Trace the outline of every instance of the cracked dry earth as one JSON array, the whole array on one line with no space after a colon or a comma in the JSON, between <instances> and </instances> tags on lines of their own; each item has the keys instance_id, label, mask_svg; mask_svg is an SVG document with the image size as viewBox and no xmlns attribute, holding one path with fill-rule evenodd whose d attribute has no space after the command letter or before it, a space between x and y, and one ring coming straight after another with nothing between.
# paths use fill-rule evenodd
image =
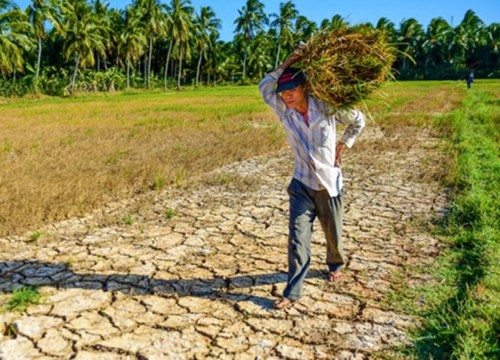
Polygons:
<instances>
[{"instance_id":1,"label":"cracked dry earth","mask_svg":"<svg viewBox=\"0 0 500 360\"><path fill-rule=\"evenodd\" d=\"M438 155L437 140L424 130L413 130L385 139L369 127L344 158L346 184L344 229L346 253L349 259L343 282L335 285L326 282L325 249L321 228L316 223L313 238L313 260L301 303L288 310L272 310L272 303L285 287L288 199L286 192L292 170L292 160L288 151L253 159L217 170L213 177L229 179L187 191L167 190L113 204L90 215L53 224L42 230L44 235L35 242L28 235L0 239L0 305L7 303L13 290L22 284L37 286L42 296L41 303L29 305L26 310L0 313L0 359L283 359L366 359L389 355L394 347L412 343L407 332L416 325L416 319L397 311L387 295L396 282L406 281L411 286L430 280L415 269L433 263L441 245L417 225L439 216L445 205L444 190L423 175L433 163L427 160ZM134 221L128 225L122 220L125 214L133 214ZM399 146L377 146L385 143Z\"/></svg>"}]
</instances>

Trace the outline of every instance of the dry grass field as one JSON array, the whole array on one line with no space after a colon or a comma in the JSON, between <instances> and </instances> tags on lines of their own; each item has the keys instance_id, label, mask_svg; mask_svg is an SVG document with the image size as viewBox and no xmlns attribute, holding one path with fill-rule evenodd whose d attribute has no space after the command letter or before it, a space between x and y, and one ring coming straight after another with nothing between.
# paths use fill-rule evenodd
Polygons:
<instances>
[{"instance_id":1,"label":"dry grass field","mask_svg":"<svg viewBox=\"0 0 500 360\"><path fill-rule=\"evenodd\" d=\"M120 93L109 96L92 96L67 99L51 98L32 100L11 100L0 103L0 236L35 230L44 224L85 213L106 203L141 193L158 190L166 186L182 187L199 185L203 174L225 164L274 151L287 145L280 125L261 99L255 86L242 87L225 87L183 92L148 92ZM458 106L465 93L465 85L455 82L410 82L390 84L366 102L365 109L372 117L367 126L378 123L384 132L403 131L409 125L427 125L442 114ZM365 154L376 150L367 141ZM385 145L397 148L405 145L393 142Z\"/></svg>"}]
</instances>

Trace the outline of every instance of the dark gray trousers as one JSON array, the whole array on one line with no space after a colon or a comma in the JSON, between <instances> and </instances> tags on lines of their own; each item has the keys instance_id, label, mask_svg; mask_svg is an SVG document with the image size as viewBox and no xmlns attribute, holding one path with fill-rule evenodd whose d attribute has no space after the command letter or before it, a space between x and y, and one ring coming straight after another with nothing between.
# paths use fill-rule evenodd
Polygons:
<instances>
[{"instance_id":1,"label":"dark gray trousers","mask_svg":"<svg viewBox=\"0 0 500 360\"><path fill-rule=\"evenodd\" d=\"M341 237L342 227L342 195L331 198L326 190L316 191L309 188L294 178L288 188L290 199L289 235L288 252L288 282L283 294L287 299L296 300L302 296L304 283L311 260L311 238L315 217L319 220L325 235L327 248L326 262L330 271L335 271L342 267L345 262Z\"/></svg>"}]
</instances>

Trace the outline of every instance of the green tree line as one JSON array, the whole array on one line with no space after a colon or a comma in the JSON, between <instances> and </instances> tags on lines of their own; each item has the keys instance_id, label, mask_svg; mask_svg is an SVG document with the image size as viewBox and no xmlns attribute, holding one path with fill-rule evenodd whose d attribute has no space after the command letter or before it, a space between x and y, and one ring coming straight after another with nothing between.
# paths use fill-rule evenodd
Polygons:
<instances>
[{"instance_id":1,"label":"green tree line","mask_svg":"<svg viewBox=\"0 0 500 360\"><path fill-rule=\"evenodd\" d=\"M210 6L203 6L196 11L189 0L169 0L168 4L157 0L133 0L125 9L112 9L105 0L32 0L26 9L21 9L12 0L0 0L0 95L6 96L40 92L51 95L68 95L78 91L110 91L128 88L179 88L186 86L214 85L233 83L254 83L286 57L300 41L305 41L319 31L350 25L347 20L337 14L325 19L319 24L300 14L292 0L280 3L279 13L266 13L264 4L258 0L247 0L234 21L234 36L232 41L224 42L220 38L221 21ZM472 10L468 10L459 24L454 27L441 17L433 18L426 29L413 18L403 20L398 27L386 18L382 18L375 24L367 23L354 25L371 27L386 32L389 39L399 51L394 67L396 77L400 79L461 79L472 69L477 77L500 77L500 23L486 25Z\"/></svg>"}]
</instances>

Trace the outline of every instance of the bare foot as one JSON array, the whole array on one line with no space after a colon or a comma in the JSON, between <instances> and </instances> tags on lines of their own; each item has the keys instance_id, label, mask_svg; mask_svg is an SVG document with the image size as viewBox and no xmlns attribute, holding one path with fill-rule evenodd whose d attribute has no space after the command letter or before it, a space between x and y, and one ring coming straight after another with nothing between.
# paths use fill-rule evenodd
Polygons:
<instances>
[{"instance_id":1,"label":"bare foot","mask_svg":"<svg viewBox=\"0 0 500 360\"><path fill-rule=\"evenodd\" d=\"M274 308L277 309L287 309L293 306L297 301L294 301L290 299L284 297L280 299L275 301L274 304Z\"/></svg>"},{"instance_id":2,"label":"bare foot","mask_svg":"<svg viewBox=\"0 0 500 360\"><path fill-rule=\"evenodd\" d=\"M331 272L329 272L328 277L328 281L332 283L336 283L341 281L342 279L343 274L338 270L337 271Z\"/></svg>"}]
</instances>

